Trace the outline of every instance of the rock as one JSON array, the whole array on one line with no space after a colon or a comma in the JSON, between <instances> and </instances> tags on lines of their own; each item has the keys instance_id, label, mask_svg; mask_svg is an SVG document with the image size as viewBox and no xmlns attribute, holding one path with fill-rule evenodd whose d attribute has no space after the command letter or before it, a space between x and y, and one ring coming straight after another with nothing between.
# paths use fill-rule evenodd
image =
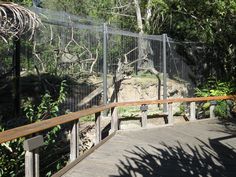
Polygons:
<instances>
[{"instance_id":1,"label":"rock","mask_svg":"<svg viewBox=\"0 0 236 177\"><path fill-rule=\"evenodd\" d=\"M121 82L121 85L119 89L118 98L118 102L136 101L141 100L157 100L158 98L158 82L157 78L153 77L148 78L142 77L132 77ZM186 97L190 95L189 90L189 83L177 81L176 80L168 79L167 83L168 87L168 97L171 98L181 98ZM174 104L173 105L173 113L179 112L180 103L176 103ZM108 89L108 96L110 97L113 92L113 88ZM163 85L161 85L161 89L160 94L162 100L163 97Z\"/></svg>"}]
</instances>

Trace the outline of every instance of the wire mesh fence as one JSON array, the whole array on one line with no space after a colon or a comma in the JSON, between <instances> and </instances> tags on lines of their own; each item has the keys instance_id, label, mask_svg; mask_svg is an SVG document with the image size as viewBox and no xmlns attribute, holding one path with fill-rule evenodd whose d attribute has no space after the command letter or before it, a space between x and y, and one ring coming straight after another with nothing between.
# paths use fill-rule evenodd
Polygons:
<instances>
[{"instance_id":1,"label":"wire mesh fence","mask_svg":"<svg viewBox=\"0 0 236 177\"><path fill-rule=\"evenodd\" d=\"M68 86L67 99L62 108L67 112L71 112L103 104L114 101L132 101L144 99L150 99L150 94L152 99L163 99L164 91L168 97L192 96L195 85L201 83L203 72L200 66L197 70L195 65L189 57L185 55L186 47L183 43L177 42L170 38L159 35L147 35L130 32L107 26L99 22L95 22L89 19L85 19L62 12L55 12L38 8L35 8L34 11L41 17L43 24L37 31L32 41L22 41L21 45L21 99L38 95L39 96L48 91L56 93L58 86L62 80L67 80ZM1 74L3 75L11 64L11 60L7 57L6 62L1 59ZM35 95L22 92L28 88L35 91ZM130 94L130 91L127 85L132 85L134 94ZM9 49L0 54L6 56L6 51L11 56L10 46ZM150 85L156 89L147 90ZM166 61L164 61L163 55L166 54ZM169 78L167 80L163 79L165 75ZM181 88L187 86L187 91ZM143 81L135 83L138 79ZM163 44L167 45L165 50ZM194 52L193 57L196 57ZM164 69L166 67L166 74ZM165 89L162 87L167 86ZM127 94L125 95L125 89Z\"/></svg>"},{"instance_id":2,"label":"wire mesh fence","mask_svg":"<svg viewBox=\"0 0 236 177\"><path fill-rule=\"evenodd\" d=\"M7 43L9 44L4 43L6 42L0 41L0 46L2 46L0 50L0 98L1 96L0 103L0 120L4 118L5 117L10 117L12 116L11 113L14 112L14 98L12 94L13 86L13 80L12 82L13 74L12 62L13 54L13 43L11 42Z\"/></svg>"},{"instance_id":3,"label":"wire mesh fence","mask_svg":"<svg viewBox=\"0 0 236 177\"><path fill-rule=\"evenodd\" d=\"M199 53L198 46L177 42L165 35L148 35L124 31L89 19L85 19L62 12L55 12L45 9L35 8L34 11L41 17L43 24L36 32L32 41L21 39L21 58L20 87L18 91L21 105L21 116L20 123L13 119L15 116L16 80L14 74L17 66L13 65L12 57L14 52L13 47L13 43L5 44L0 53L1 60L0 61L0 119L7 120L8 128L25 124L30 122L26 118L29 113L29 107L38 111L44 99L57 100L61 93L61 84L65 79L66 83L65 100L58 108L54 106L58 116L60 115L112 102L134 101L143 100L172 98L173 97L187 97L193 95L195 87L204 81L204 66L201 64L196 64L199 60ZM57 134L59 130L50 130L45 132L44 136L50 135L59 142L53 144L54 148L50 147L42 154L43 158L41 162L44 167L41 172L44 176L51 169L57 170L66 164L69 157L69 145L67 140L60 140L66 136L64 132L69 132L71 125L64 125L62 134ZM53 148L60 149L59 153L48 152L56 150ZM54 156L47 156L47 154L54 154ZM140 108L135 108L137 112ZM8 121L9 117L13 118ZM120 110L125 112L128 110ZM51 117L54 115L47 115Z\"/></svg>"},{"instance_id":4,"label":"wire mesh fence","mask_svg":"<svg viewBox=\"0 0 236 177\"><path fill-rule=\"evenodd\" d=\"M140 73L150 72L150 77L159 80L160 88L162 83L159 74L163 73L162 44L162 36L140 35L140 34L124 31L101 24L95 24L91 21L85 22L81 19L67 14L62 14L36 8L35 11L40 15L43 20L43 26L37 32L34 38L32 52L34 60L34 68L39 75L43 73L49 73L55 77L59 77L68 80L68 95L64 107L68 112L75 111L94 106L108 103L114 101L119 101L138 100L148 98L148 93L146 97L140 96L140 92L145 92L145 86L142 86L142 89L138 88L135 95L126 98L119 96L119 92L123 82L133 77L142 77ZM159 92L159 96L154 97L153 99L161 99L161 95Z\"/></svg>"}]
</instances>

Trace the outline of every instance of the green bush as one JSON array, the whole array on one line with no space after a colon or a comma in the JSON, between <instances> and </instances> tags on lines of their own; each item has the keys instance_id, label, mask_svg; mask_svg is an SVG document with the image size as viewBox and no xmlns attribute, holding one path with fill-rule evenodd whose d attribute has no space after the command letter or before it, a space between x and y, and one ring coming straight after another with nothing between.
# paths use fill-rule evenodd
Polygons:
<instances>
[{"instance_id":1,"label":"green bush","mask_svg":"<svg viewBox=\"0 0 236 177\"><path fill-rule=\"evenodd\" d=\"M186 107L183 103L179 105L179 111L178 111L173 115L175 116L179 116L183 115L184 111L185 113Z\"/></svg>"},{"instance_id":2,"label":"green bush","mask_svg":"<svg viewBox=\"0 0 236 177\"><path fill-rule=\"evenodd\" d=\"M235 93L236 91L236 84L233 82L225 82L217 81L214 79L209 79L207 83L201 87L196 89L195 92L196 96L202 97L213 96L223 96Z\"/></svg>"},{"instance_id":3,"label":"green bush","mask_svg":"<svg viewBox=\"0 0 236 177\"><path fill-rule=\"evenodd\" d=\"M24 155L25 153L23 149L23 143L26 138L22 138L0 144L0 176L5 177L24 176ZM59 108L60 104L64 102L66 97L66 82L62 81L60 88L59 95L57 99L53 100L51 96L47 93L42 96L42 102L38 105L33 105L32 100L28 99L24 102L23 109L25 115L28 120L28 123L32 123L57 116L58 116L59 112ZM47 152L51 149L56 149L56 139L58 136L61 128L60 126L56 126L46 133L44 138L45 144L42 148L42 152ZM66 163L65 158L63 158L55 163L53 167L50 167L42 176L49 176L55 171L57 171ZM3 127L3 124L0 124L0 131L3 131L9 127ZM43 164L46 166L49 164Z\"/></svg>"},{"instance_id":4,"label":"green bush","mask_svg":"<svg viewBox=\"0 0 236 177\"><path fill-rule=\"evenodd\" d=\"M199 88L198 87L195 91L196 96L200 97L217 96L224 96L228 95L233 94L236 92L236 87L235 83L231 82L225 82L217 81L214 79L209 79L207 83L203 86ZM214 111L216 116L220 117L221 118L226 118L230 116L229 111L231 108L233 103L231 101L227 101L223 100L224 101L217 101L217 104ZM210 101L206 103L205 102L201 108L204 112L208 110L209 110L210 105Z\"/></svg>"}]
</instances>

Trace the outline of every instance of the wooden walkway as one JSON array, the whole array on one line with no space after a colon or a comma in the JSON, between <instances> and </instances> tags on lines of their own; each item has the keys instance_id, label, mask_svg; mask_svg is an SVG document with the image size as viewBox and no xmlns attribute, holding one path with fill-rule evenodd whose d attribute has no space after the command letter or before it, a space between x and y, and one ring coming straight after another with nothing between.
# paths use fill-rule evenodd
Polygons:
<instances>
[{"instance_id":1,"label":"wooden walkway","mask_svg":"<svg viewBox=\"0 0 236 177\"><path fill-rule=\"evenodd\" d=\"M136 177L143 176L161 176L159 177L166 176L214 176L230 176L228 177L236 176L236 134L234 137L235 130L230 130L233 126L221 124L223 123L215 119L211 120L206 120L159 128L137 130L131 131L118 131L116 135L71 169L64 174L63 177L119 177L132 176Z\"/></svg>"}]
</instances>

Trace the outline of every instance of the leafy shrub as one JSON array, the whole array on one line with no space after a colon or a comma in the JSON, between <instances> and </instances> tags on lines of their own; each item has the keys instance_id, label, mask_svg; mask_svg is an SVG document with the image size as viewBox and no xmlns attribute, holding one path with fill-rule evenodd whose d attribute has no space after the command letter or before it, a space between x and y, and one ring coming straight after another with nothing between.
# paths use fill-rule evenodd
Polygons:
<instances>
[{"instance_id":1,"label":"leafy shrub","mask_svg":"<svg viewBox=\"0 0 236 177\"><path fill-rule=\"evenodd\" d=\"M209 79L207 83L202 87L196 89L195 92L196 96L202 97L215 96L224 96L228 95L233 94L236 92L236 87L235 83L231 82L223 82L217 81L213 79ZM223 100L224 101L217 101L217 104L214 111L216 116L223 118L226 118L230 116L229 111L231 108L233 103L231 101L227 101ZM210 102L205 102L201 107L201 108L204 112L208 110L209 110L210 104Z\"/></svg>"},{"instance_id":2,"label":"leafy shrub","mask_svg":"<svg viewBox=\"0 0 236 177\"><path fill-rule=\"evenodd\" d=\"M24 155L25 153L23 149L23 143L26 138L22 138L0 144L0 176L5 177L24 176ZM62 80L61 84L58 98L55 100L52 99L51 95L47 93L42 96L42 102L38 105L33 105L31 100L29 99L26 100L23 106L23 108L25 115L28 120L28 123L32 123L53 117L58 116L59 112L59 105L65 101L66 95L66 82ZM47 152L51 149L55 148L56 138L57 138L61 128L60 126L56 126L47 132L46 136L44 137L45 141L45 146L42 147L42 151ZM45 172L44 176L51 176L52 172L57 170L66 163L64 159L61 161L57 161L54 168L51 168L49 171ZM9 127L4 127L0 123L0 131L3 131Z\"/></svg>"},{"instance_id":3,"label":"leafy shrub","mask_svg":"<svg viewBox=\"0 0 236 177\"><path fill-rule=\"evenodd\" d=\"M235 83L231 82L223 82L217 81L213 79L209 79L207 83L202 87L196 89L195 92L196 96L202 97L213 96L223 96L235 93L236 91L236 87Z\"/></svg>"},{"instance_id":4,"label":"leafy shrub","mask_svg":"<svg viewBox=\"0 0 236 177\"><path fill-rule=\"evenodd\" d=\"M175 116L179 116L183 115L184 111L185 113L186 107L183 103L179 105L179 111L178 111L173 115Z\"/></svg>"}]
</instances>

